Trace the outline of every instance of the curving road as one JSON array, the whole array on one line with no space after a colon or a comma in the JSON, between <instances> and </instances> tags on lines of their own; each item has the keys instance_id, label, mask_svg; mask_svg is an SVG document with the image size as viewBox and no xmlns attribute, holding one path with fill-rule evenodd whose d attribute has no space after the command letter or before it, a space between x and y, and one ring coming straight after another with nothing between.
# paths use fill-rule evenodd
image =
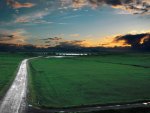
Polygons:
<instances>
[{"instance_id":1,"label":"curving road","mask_svg":"<svg viewBox=\"0 0 150 113\"><path fill-rule=\"evenodd\" d=\"M26 105L25 106L25 102L27 87L27 59L26 59L24 60L23 60L21 64L17 73L17 75L13 83L10 88L6 94L6 95L3 100L0 106L0 113L23 113L23 111Z\"/></svg>"}]
</instances>

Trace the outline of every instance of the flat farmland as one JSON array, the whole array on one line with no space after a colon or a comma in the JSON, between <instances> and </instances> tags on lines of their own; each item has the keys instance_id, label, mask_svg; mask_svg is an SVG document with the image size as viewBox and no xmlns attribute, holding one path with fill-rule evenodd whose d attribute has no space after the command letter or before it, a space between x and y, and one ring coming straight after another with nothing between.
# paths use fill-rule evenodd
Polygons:
<instances>
[{"instance_id":1,"label":"flat farmland","mask_svg":"<svg viewBox=\"0 0 150 113\"><path fill-rule=\"evenodd\" d=\"M150 54L141 54L137 53L135 54L124 54L118 55L112 54L108 54L97 56L75 57L53 58L39 58L30 60L29 65L29 90L28 99L29 103L36 107L57 108L69 107L78 106L88 105L103 104L122 103L127 102L133 102L145 100L150 100L150 89L149 91L150 83Z\"/></svg>"}]
</instances>

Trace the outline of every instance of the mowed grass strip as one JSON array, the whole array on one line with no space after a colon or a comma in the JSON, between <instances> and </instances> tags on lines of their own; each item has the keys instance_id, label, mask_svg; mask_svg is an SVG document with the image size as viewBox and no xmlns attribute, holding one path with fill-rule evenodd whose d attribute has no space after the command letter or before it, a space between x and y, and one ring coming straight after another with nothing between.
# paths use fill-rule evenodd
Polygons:
<instances>
[{"instance_id":1,"label":"mowed grass strip","mask_svg":"<svg viewBox=\"0 0 150 113\"><path fill-rule=\"evenodd\" d=\"M17 69L19 65L19 64L26 56L27 55L19 54L4 53L0 53L0 100L1 98L9 87L13 80L16 75Z\"/></svg>"},{"instance_id":2,"label":"mowed grass strip","mask_svg":"<svg viewBox=\"0 0 150 113\"><path fill-rule=\"evenodd\" d=\"M150 69L148 68L132 66L133 65L125 65L115 64L115 61L119 62L123 62L133 60L133 58L128 57L124 56L124 59L122 58L119 59L119 56L116 56L117 60L113 59L113 63L103 63L102 61L116 57L111 55L110 56L86 57L62 58L50 58L48 59L44 58L40 58L36 59L30 61L30 85L29 103L35 106L44 107L57 107L55 108L67 107L87 105L101 104L130 102L142 100L150 99L150 89L149 91L150 83ZM139 58L135 56L133 62L140 65L140 62L135 58ZM145 62L143 58L143 62Z\"/></svg>"}]
</instances>

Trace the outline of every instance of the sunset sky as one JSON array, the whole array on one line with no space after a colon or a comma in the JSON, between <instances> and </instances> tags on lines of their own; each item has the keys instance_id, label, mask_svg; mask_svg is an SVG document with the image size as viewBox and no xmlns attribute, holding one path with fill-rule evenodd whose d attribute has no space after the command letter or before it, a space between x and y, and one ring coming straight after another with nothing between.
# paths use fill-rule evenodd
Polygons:
<instances>
[{"instance_id":1,"label":"sunset sky","mask_svg":"<svg viewBox=\"0 0 150 113\"><path fill-rule=\"evenodd\" d=\"M150 31L150 0L1 0L0 3L0 43L25 44L34 44L40 46L50 45L52 46L56 44L56 41L64 42L66 41L70 43L81 43L85 46L95 46L100 45L107 42L111 40L111 38L120 35L131 34L146 33ZM53 38L57 36L59 38Z\"/></svg>"}]
</instances>

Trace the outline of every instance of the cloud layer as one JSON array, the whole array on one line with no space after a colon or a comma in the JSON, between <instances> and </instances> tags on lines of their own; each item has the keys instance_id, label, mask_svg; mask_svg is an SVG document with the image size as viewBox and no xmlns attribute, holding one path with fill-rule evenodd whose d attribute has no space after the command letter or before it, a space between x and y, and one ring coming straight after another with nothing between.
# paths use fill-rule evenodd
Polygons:
<instances>
[{"instance_id":1,"label":"cloud layer","mask_svg":"<svg viewBox=\"0 0 150 113\"><path fill-rule=\"evenodd\" d=\"M48 23L48 22L43 20L43 17L49 14L47 11L39 11L41 12L37 12L25 15L22 15L16 18L15 23L31 23L29 22L36 23Z\"/></svg>"},{"instance_id":2,"label":"cloud layer","mask_svg":"<svg viewBox=\"0 0 150 113\"><path fill-rule=\"evenodd\" d=\"M64 3L68 4L72 4L72 7L76 8L80 8L86 6L90 6L94 8L99 7L105 4L106 5L108 5L114 8L117 8L129 11L130 12L135 14L139 13L137 14L141 13L139 14L149 14L150 12L150 0L72 0L72 3L71 1L70 3L71 0L60 0L63 1L63 5Z\"/></svg>"},{"instance_id":3,"label":"cloud layer","mask_svg":"<svg viewBox=\"0 0 150 113\"><path fill-rule=\"evenodd\" d=\"M28 38L24 35L25 33L25 31L21 29L19 30L11 31L5 30L1 30L0 33L0 43L7 44L18 44L23 45L27 44L26 39Z\"/></svg>"}]
</instances>

